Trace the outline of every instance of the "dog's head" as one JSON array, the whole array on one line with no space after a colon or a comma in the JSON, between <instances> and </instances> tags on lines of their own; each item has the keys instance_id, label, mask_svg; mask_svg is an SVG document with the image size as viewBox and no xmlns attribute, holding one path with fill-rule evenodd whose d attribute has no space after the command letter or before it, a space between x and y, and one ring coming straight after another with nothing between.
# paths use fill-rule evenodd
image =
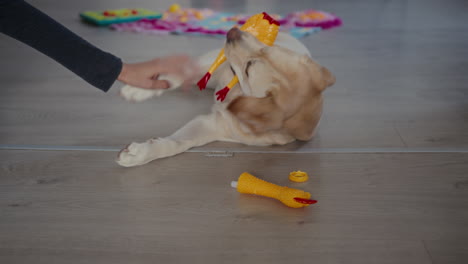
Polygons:
<instances>
[{"instance_id":1,"label":"dog's head","mask_svg":"<svg viewBox=\"0 0 468 264\"><path fill-rule=\"evenodd\" d=\"M275 130L284 130L299 140L310 140L321 116L323 103L322 92L328 87L334 84L335 78L327 68L321 66L306 55L300 55L290 50L277 46L268 46L259 41L249 33L233 28L228 32L224 51L232 69L238 77L244 95L237 98L229 104L228 110L255 133L263 133Z\"/></svg>"}]
</instances>

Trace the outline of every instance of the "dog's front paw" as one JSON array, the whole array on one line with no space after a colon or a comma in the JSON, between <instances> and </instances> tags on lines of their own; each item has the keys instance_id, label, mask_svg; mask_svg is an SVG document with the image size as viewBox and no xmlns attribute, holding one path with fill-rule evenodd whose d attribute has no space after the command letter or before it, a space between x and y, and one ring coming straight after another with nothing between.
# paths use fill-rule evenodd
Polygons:
<instances>
[{"instance_id":1,"label":"dog's front paw","mask_svg":"<svg viewBox=\"0 0 468 264\"><path fill-rule=\"evenodd\" d=\"M133 142L119 152L117 160L116 160L118 164L125 167L129 167L141 165L145 164L151 161L150 155L151 147L151 142L137 143Z\"/></svg>"},{"instance_id":2,"label":"dog's front paw","mask_svg":"<svg viewBox=\"0 0 468 264\"><path fill-rule=\"evenodd\" d=\"M149 99L155 96L159 96L163 93L163 89L154 89L156 90L144 89L135 87L127 85L126 85L121 89L120 94L124 99L128 101L139 102Z\"/></svg>"},{"instance_id":3,"label":"dog's front paw","mask_svg":"<svg viewBox=\"0 0 468 264\"><path fill-rule=\"evenodd\" d=\"M169 84L169 89L144 89L126 85L120 90L120 95L128 101L139 102L149 99L155 96L160 96L166 91L174 90L178 88L183 84L183 80L178 77L170 75L160 75L157 80L166 80Z\"/></svg>"}]
</instances>

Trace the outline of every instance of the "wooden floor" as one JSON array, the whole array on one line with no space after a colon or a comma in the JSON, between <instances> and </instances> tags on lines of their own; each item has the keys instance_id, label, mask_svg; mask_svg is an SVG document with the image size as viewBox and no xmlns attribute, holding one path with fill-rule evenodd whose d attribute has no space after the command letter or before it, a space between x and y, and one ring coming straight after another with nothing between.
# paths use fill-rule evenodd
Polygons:
<instances>
[{"instance_id":1,"label":"wooden floor","mask_svg":"<svg viewBox=\"0 0 468 264\"><path fill-rule=\"evenodd\" d=\"M156 161L138 168L121 168L114 161L118 149L130 142L169 134L195 116L209 111L212 97L209 91L175 92L141 104L127 103L118 97L118 84L107 95L88 85L59 65L28 47L4 36L0 36L0 237L0 263L360 263L424 263L443 264L468 263L468 15L468 1L419 0L295 1L230 1L187 0L178 2L184 6L209 7L219 10L251 13L264 11L284 13L311 7L335 13L344 19L344 27L318 33L303 40L315 58L335 73L338 82L325 93L325 110L318 136L312 142L262 148L230 143L214 143L171 158ZM176 52L187 52L194 56L221 46L224 40L201 37L157 36L115 32L82 24L77 17L79 11L133 6L164 10L172 1L68 1L30 0L37 6L94 44L129 61L139 61ZM275 183L308 190L319 203L306 209L290 209L273 200L239 194L228 185L245 170ZM299 169L309 172L312 178L305 184L293 184L287 180L288 172Z\"/></svg>"}]
</instances>

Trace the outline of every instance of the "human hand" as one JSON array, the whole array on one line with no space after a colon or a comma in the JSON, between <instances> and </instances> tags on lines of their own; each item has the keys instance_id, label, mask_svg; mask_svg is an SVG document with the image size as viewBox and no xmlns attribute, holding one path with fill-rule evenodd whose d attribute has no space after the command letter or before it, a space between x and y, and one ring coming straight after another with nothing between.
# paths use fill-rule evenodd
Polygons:
<instances>
[{"instance_id":1,"label":"human hand","mask_svg":"<svg viewBox=\"0 0 468 264\"><path fill-rule=\"evenodd\" d=\"M132 86L147 89L167 89L170 85L168 81L164 80L158 80L158 76L162 74L167 75L175 75L183 80L182 87L187 86L195 81L198 72L198 68L196 64L189 56L183 55L172 55L165 57L157 58L149 61L129 64L123 62L122 70L118 78L119 81Z\"/></svg>"}]
</instances>

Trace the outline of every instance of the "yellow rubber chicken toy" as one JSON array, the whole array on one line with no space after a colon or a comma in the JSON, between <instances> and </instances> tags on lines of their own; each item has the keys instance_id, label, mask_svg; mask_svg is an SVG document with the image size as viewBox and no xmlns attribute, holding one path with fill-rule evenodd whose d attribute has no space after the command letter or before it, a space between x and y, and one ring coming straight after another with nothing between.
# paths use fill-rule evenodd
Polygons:
<instances>
[{"instance_id":1,"label":"yellow rubber chicken toy","mask_svg":"<svg viewBox=\"0 0 468 264\"><path fill-rule=\"evenodd\" d=\"M241 193L260 195L276 199L280 201L289 207L296 208L300 208L305 207L318 202L315 200L310 200L311 194L307 192L297 189L281 186L261 180L250 174L244 171L239 177L238 181L231 182L231 186L238 189L236 190Z\"/></svg>"},{"instance_id":2,"label":"yellow rubber chicken toy","mask_svg":"<svg viewBox=\"0 0 468 264\"><path fill-rule=\"evenodd\" d=\"M279 23L275 20L269 15L265 12L251 16L245 23L240 29L240 30L251 33L253 35L260 41L265 44L270 46L273 45L279 30ZM222 49L218 56L205 75L197 84L201 90L205 89L208 81L213 73L220 65L226 61L226 58L224 53L224 49ZM234 85L238 83L238 79L235 75L226 87L216 93L217 97L217 100L224 101L228 92Z\"/></svg>"}]
</instances>

